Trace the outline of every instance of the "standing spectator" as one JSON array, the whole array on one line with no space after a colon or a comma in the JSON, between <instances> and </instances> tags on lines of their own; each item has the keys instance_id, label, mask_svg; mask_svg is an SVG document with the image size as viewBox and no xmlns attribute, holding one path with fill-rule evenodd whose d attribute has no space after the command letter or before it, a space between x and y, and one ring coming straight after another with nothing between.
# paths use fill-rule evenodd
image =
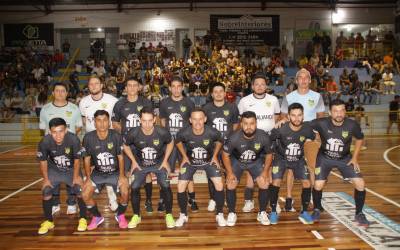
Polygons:
<instances>
[{"instance_id":1,"label":"standing spectator","mask_svg":"<svg viewBox=\"0 0 400 250\"><path fill-rule=\"evenodd\" d=\"M119 38L119 40L117 40L117 47L119 55L119 59L121 60L124 59L125 55L126 48L127 42L123 37L123 35L120 35Z\"/></svg>"},{"instance_id":2,"label":"standing spectator","mask_svg":"<svg viewBox=\"0 0 400 250\"><path fill-rule=\"evenodd\" d=\"M398 95L397 94L394 98L394 100L390 102L389 109L389 123L387 129L387 134L390 134L391 126L392 128L393 123L397 123L398 131L400 134L400 125L399 114L400 100L400 96Z\"/></svg>"},{"instance_id":3,"label":"standing spectator","mask_svg":"<svg viewBox=\"0 0 400 250\"><path fill-rule=\"evenodd\" d=\"M337 37L336 42L336 46L339 48L343 48L343 45L347 42L347 38L344 35L343 31L340 31L340 35Z\"/></svg>"},{"instance_id":4,"label":"standing spectator","mask_svg":"<svg viewBox=\"0 0 400 250\"><path fill-rule=\"evenodd\" d=\"M360 34L362 33L358 32L355 38L355 54L357 57L361 57L362 55L363 48L364 42L364 37Z\"/></svg>"},{"instance_id":5,"label":"standing spectator","mask_svg":"<svg viewBox=\"0 0 400 250\"><path fill-rule=\"evenodd\" d=\"M136 53L136 42L134 40L132 36L131 37L128 43L129 55L131 59Z\"/></svg>"},{"instance_id":6,"label":"standing spectator","mask_svg":"<svg viewBox=\"0 0 400 250\"><path fill-rule=\"evenodd\" d=\"M64 60L67 61L69 60L70 54L70 48L71 46L67 39L65 39L64 43L62 45L62 52L64 56Z\"/></svg>"},{"instance_id":7,"label":"standing spectator","mask_svg":"<svg viewBox=\"0 0 400 250\"><path fill-rule=\"evenodd\" d=\"M322 38L319 33L320 32L315 32L315 34L313 38L312 39L313 49L313 53L315 53L319 54L321 49L322 39Z\"/></svg>"},{"instance_id":8,"label":"standing spectator","mask_svg":"<svg viewBox=\"0 0 400 250\"><path fill-rule=\"evenodd\" d=\"M190 49L192 45L192 41L189 39L187 34L186 34L184 39L182 40L183 54L184 61L186 62L190 55Z\"/></svg>"},{"instance_id":9,"label":"standing spectator","mask_svg":"<svg viewBox=\"0 0 400 250\"><path fill-rule=\"evenodd\" d=\"M330 36L324 31L323 33L322 40L322 45L323 55L325 56L330 54L331 40Z\"/></svg>"},{"instance_id":10,"label":"standing spectator","mask_svg":"<svg viewBox=\"0 0 400 250\"><path fill-rule=\"evenodd\" d=\"M366 56L368 56L372 55L374 44L374 40L375 42L376 37L374 34L373 36L370 29L368 33L366 36Z\"/></svg>"}]
</instances>

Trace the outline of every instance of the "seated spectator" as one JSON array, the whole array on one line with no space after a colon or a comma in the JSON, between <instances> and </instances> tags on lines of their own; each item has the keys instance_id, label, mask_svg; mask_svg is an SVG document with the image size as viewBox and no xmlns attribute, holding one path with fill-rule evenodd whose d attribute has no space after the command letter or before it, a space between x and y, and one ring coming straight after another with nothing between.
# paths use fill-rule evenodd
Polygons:
<instances>
[{"instance_id":1,"label":"seated spectator","mask_svg":"<svg viewBox=\"0 0 400 250\"><path fill-rule=\"evenodd\" d=\"M345 68L340 76L339 82L341 90L342 93L346 95L350 92L351 85L351 81L350 81L348 73L346 68Z\"/></svg>"},{"instance_id":2,"label":"seated spectator","mask_svg":"<svg viewBox=\"0 0 400 250\"><path fill-rule=\"evenodd\" d=\"M105 75L106 73L104 66L102 66L98 61L93 68L91 73L94 74L95 74L99 77L101 77Z\"/></svg>"},{"instance_id":3,"label":"seated spectator","mask_svg":"<svg viewBox=\"0 0 400 250\"><path fill-rule=\"evenodd\" d=\"M382 79L385 87L384 94L395 94L394 88L396 84L393 80L393 73L392 73L390 68L387 68L383 74L382 75Z\"/></svg>"},{"instance_id":4,"label":"seated spectator","mask_svg":"<svg viewBox=\"0 0 400 250\"><path fill-rule=\"evenodd\" d=\"M328 103L329 103L334 99L340 99L341 95L341 92L340 92L336 82L335 83L334 78L333 76L329 76L329 80L326 83L325 90L326 88L326 94L328 99Z\"/></svg>"},{"instance_id":5,"label":"seated spectator","mask_svg":"<svg viewBox=\"0 0 400 250\"><path fill-rule=\"evenodd\" d=\"M393 68L393 62L394 60L392 52L390 52L384 56L383 59L383 64L385 65L382 65L386 68Z\"/></svg>"},{"instance_id":6,"label":"seated spectator","mask_svg":"<svg viewBox=\"0 0 400 250\"><path fill-rule=\"evenodd\" d=\"M221 56L222 59L225 60L228 58L229 51L227 50L229 49L226 49L225 45L222 45L220 50L219 52Z\"/></svg>"}]
</instances>

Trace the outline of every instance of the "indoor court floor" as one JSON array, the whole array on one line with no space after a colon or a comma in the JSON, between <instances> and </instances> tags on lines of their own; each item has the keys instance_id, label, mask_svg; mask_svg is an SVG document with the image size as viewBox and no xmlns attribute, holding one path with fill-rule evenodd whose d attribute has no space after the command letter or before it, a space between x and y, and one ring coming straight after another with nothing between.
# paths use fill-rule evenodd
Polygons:
<instances>
[{"instance_id":1,"label":"indoor court floor","mask_svg":"<svg viewBox=\"0 0 400 250\"><path fill-rule=\"evenodd\" d=\"M146 215L142 194L142 222L137 228L124 230L119 229L112 213L107 206L108 202L104 191L98 198L98 205L107 220L97 230L78 233L76 229L78 220L76 215L66 216L65 191L63 187L61 198L62 203L61 212L55 216L55 229L42 237L37 234L39 224L43 221L41 195L41 178L39 166L35 159L35 146L11 145L0 146L0 249L80 249L85 250L108 249L112 250L169 249L224 249L228 250L245 249L362 249L400 249L400 137L399 136L367 137L367 150L361 152L360 159L361 170L366 181L367 193L365 212L372 225L367 229L357 227L353 220L354 214L353 187L336 173L331 173L327 186L324 190L323 204L326 210L322 215L319 224L303 225L297 218L298 212L281 212L279 225L263 226L256 221L257 209L251 213L240 212L243 205L243 178L239 190L237 202L238 221L235 227L218 228L215 222L215 214L207 211L208 193L207 184L201 183L196 184L196 196L200 209L198 213L191 213L189 208L189 221L183 228L166 229L163 214L157 213L158 189L154 185L153 204L155 212ZM299 210L301 186L296 182L294 189L295 210ZM179 215L176 199L176 185L173 185L174 199L174 218ZM280 193L282 207L286 192L285 183L283 183ZM126 215L129 220L132 213L130 204Z\"/></svg>"}]
</instances>

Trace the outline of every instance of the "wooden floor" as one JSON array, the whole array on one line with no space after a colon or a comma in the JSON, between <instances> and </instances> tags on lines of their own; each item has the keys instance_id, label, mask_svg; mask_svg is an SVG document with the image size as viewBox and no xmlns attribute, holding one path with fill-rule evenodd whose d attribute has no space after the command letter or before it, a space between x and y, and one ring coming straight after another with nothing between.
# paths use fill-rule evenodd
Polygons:
<instances>
[{"instance_id":1,"label":"wooden floor","mask_svg":"<svg viewBox=\"0 0 400 250\"><path fill-rule=\"evenodd\" d=\"M238 224L232 228L217 228L215 221L215 216L206 209L208 199L207 188L205 184L197 185L196 190L201 212L189 214L189 223L181 229L167 230L164 223L164 215L156 213L149 215L142 213L142 223L135 229L119 230L112 214L106 207L107 202L103 193L99 198L99 206L106 219L105 223L96 231L79 233L75 230L77 222L76 216L65 216L66 205L62 204L62 212L55 217L56 228L46 236L37 236L37 229L43 219L42 215L39 166L35 162L35 147L28 147L0 154L0 200L23 187L37 181L37 183L7 199L0 201L0 249L116 249L231 249L325 249L329 248L342 249L371 249L371 247L327 213L323 213L320 224L310 225L302 225L297 218L297 213L281 213L279 224L272 226L261 226L256 221L256 212L248 214L241 213L241 208L243 204L243 188L239 188L237 209L238 213ZM367 138L368 149L362 152L361 159L362 171L369 189L400 204L400 170L386 163L382 157L385 150L400 144L400 137ZM368 192L366 203L372 208L400 224L400 208ZM344 182L338 177L331 175L328 186L324 191L344 191L352 196L354 190L349 183ZM389 151L388 157L393 163L400 165L399 147ZM300 188L298 182L294 188L295 208L299 210ZM174 187L174 217L178 215L178 209ZM154 188L153 202L155 210L158 197L157 188ZM311 231L318 231L325 239L317 239ZM130 205L127 214L129 219L132 213ZM280 195L284 197L286 188L282 188ZM62 201L65 201L65 191L62 190Z\"/></svg>"}]
</instances>

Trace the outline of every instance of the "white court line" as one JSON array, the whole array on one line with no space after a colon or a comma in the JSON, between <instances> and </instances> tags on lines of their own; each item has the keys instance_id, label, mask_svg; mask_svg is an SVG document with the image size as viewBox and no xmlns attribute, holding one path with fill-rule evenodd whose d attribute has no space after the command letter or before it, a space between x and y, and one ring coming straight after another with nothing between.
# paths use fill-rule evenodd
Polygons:
<instances>
[{"instance_id":1,"label":"white court line","mask_svg":"<svg viewBox=\"0 0 400 250\"><path fill-rule=\"evenodd\" d=\"M328 250L337 250L334 248L328 248Z\"/></svg>"},{"instance_id":2,"label":"white court line","mask_svg":"<svg viewBox=\"0 0 400 250\"><path fill-rule=\"evenodd\" d=\"M41 178L27 185L12 193L1 199L0 198L0 202L2 202L11 197L17 194L30 187L43 180L43 178Z\"/></svg>"},{"instance_id":3,"label":"white court line","mask_svg":"<svg viewBox=\"0 0 400 250\"><path fill-rule=\"evenodd\" d=\"M395 206L399 207L400 209L400 204L380 194L368 188L365 188L366 191L386 201L390 203ZM343 179L343 177L338 174L334 172L332 172L330 173L337 177Z\"/></svg>"},{"instance_id":4,"label":"white court line","mask_svg":"<svg viewBox=\"0 0 400 250\"><path fill-rule=\"evenodd\" d=\"M316 238L320 240L324 239L324 237L317 231L316 230L312 230L311 232Z\"/></svg>"},{"instance_id":5,"label":"white court line","mask_svg":"<svg viewBox=\"0 0 400 250\"><path fill-rule=\"evenodd\" d=\"M385 151L383 155L384 160L389 164L394 167L400 170L400 166L397 165L391 161L388 157L388 153L392 150L398 147L400 147L400 145L399 145L392 147L386 150Z\"/></svg>"},{"instance_id":6,"label":"white court line","mask_svg":"<svg viewBox=\"0 0 400 250\"><path fill-rule=\"evenodd\" d=\"M17 150L25 148L27 146L21 146L16 148L3 151L0 152L0 154L2 154Z\"/></svg>"}]
</instances>

